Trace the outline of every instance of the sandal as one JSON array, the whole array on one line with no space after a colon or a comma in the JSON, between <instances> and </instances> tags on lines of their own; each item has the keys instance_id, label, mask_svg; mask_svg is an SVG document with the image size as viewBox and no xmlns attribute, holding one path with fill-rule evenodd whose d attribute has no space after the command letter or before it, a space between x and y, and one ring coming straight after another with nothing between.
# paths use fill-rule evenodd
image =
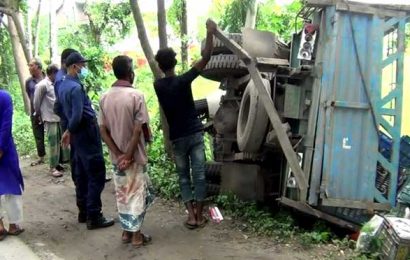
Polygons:
<instances>
[{"instance_id":1,"label":"sandal","mask_svg":"<svg viewBox=\"0 0 410 260\"><path fill-rule=\"evenodd\" d=\"M24 232L25 230L23 228L17 227L17 228L16 230L12 232L8 231L7 234L13 236L17 236Z\"/></svg>"},{"instance_id":2,"label":"sandal","mask_svg":"<svg viewBox=\"0 0 410 260\"><path fill-rule=\"evenodd\" d=\"M152 236L141 233L141 234L143 238L143 245L147 245L151 243L152 241Z\"/></svg>"},{"instance_id":3,"label":"sandal","mask_svg":"<svg viewBox=\"0 0 410 260\"><path fill-rule=\"evenodd\" d=\"M40 165L45 163L44 159L39 159L35 161L30 164L30 166L35 166Z\"/></svg>"},{"instance_id":4,"label":"sandal","mask_svg":"<svg viewBox=\"0 0 410 260\"><path fill-rule=\"evenodd\" d=\"M185 227L191 230L192 230L198 227L196 224L191 224L186 221L185 220L184 225Z\"/></svg>"},{"instance_id":5,"label":"sandal","mask_svg":"<svg viewBox=\"0 0 410 260\"><path fill-rule=\"evenodd\" d=\"M146 235L142 233L141 232L142 240L137 243L136 244L133 240L132 243L132 245L136 248L141 248L139 247L144 246L150 244L152 241L152 237L148 235Z\"/></svg>"},{"instance_id":6,"label":"sandal","mask_svg":"<svg viewBox=\"0 0 410 260\"><path fill-rule=\"evenodd\" d=\"M63 175L63 173L62 173L56 169L55 169L51 171L51 175L54 177L59 178L57 177L62 177Z\"/></svg>"},{"instance_id":7,"label":"sandal","mask_svg":"<svg viewBox=\"0 0 410 260\"><path fill-rule=\"evenodd\" d=\"M203 216L203 221L202 222L197 224L198 228L202 228L205 227L208 222L208 219L204 217Z\"/></svg>"},{"instance_id":8,"label":"sandal","mask_svg":"<svg viewBox=\"0 0 410 260\"><path fill-rule=\"evenodd\" d=\"M0 233L0 241L4 240L7 236L8 234L7 230L3 229Z\"/></svg>"}]
</instances>

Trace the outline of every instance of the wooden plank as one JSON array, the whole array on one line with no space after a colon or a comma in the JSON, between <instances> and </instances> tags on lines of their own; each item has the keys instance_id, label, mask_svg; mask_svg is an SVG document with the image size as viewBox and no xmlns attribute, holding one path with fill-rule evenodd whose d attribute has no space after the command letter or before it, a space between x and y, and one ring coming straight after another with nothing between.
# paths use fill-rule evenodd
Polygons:
<instances>
[{"instance_id":1,"label":"wooden plank","mask_svg":"<svg viewBox=\"0 0 410 260\"><path fill-rule=\"evenodd\" d=\"M257 64L259 65L263 65L280 66L289 66L289 61L286 59L271 58L257 57L256 60Z\"/></svg>"},{"instance_id":2,"label":"wooden plank","mask_svg":"<svg viewBox=\"0 0 410 260\"><path fill-rule=\"evenodd\" d=\"M300 211L318 218L323 219L339 226L345 228L355 231L359 231L360 230L360 226L344 220L318 210L313 208L309 205L307 203L295 201L282 196L279 200L280 203L284 205L288 206Z\"/></svg>"},{"instance_id":3,"label":"wooden plank","mask_svg":"<svg viewBox=\"0 0 410 260\"><path fill-rule=\"evenodd\" d=\"M259 95L259 97L267 112L271 123L276 133L283 152L288 162L291 169L295 176L300 193L301 201L305 201L307 193L308 183L305 177L305 175L299 164L296 153L294 151L287 134L285 130L282 126L282 122L272 100L268 92L264 86L262 78L256 66L257 66L256 62L253 59L250 64L247 65L249 71L252 79L254 82Z\"/></svg>"},{"instance_id":4,"label":"wooden plank","mask_svg":"<svg viewBox=\"0 0 410 260\"><path fill-rule=\"evenodd\" d=\"M259 70L259 71L268 72L272 72L276 71L279 66L289 66L289 61L285 59L271 58L257 57L256 60L257 66Z\"/></svg>"},{"instance_id":5,"label":"wooden plank","mask_svg":"<svg viewBox=\"0 0 410 260\"><path fill-rule=\"evenodd\" d=\"M380 17L403 17L407 16L405 12L397 11L388 9L384 7L380 7L372 5L365 5L358 3L351 3L347 4L343 2L340 2L336 4L336 10L343 11L347 11L351 12L368 14L372 15L376 15Z\"/></svg>"},{"instance_id":6,"label":"wooden plank","mask_svg":"<svg viewBox=\"0 0 410 260\"><path fill-rule=\"evenodd\" d=\"M383 211L387 211L391 209L391 205L388 203L378 203L361 201L357 201L341 199L336 199L328 198L326 199L322 199L322 203L320 203L324 206L339 207L351 208L360 209L365 209L370 211L379 210Z\"/></svg>"},{"instance_id":7,"label":"wooden plank","mask_svg":"<svg viewBox=\"0 0 410 260\"><path fill-rule=\"evenodd\" d=\"M350 0L349 5L360 5L364 7L369 6L373 8L378 8L383 10L392 11L406 12L410 12L410 5L406 5L396 4L398 5L392 4L372 4L356 2L351 2ZM344 0L306 0L306 4L307 6L318 7L324 7L332 5L341 4L339 3L345 4Z\"/></svg>"}]
</instances>

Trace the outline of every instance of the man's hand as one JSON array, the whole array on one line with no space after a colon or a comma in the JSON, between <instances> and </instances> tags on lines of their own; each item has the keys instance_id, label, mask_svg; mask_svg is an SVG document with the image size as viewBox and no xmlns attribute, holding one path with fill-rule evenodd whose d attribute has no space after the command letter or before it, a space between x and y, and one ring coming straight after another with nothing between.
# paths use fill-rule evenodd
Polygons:
<instances>
[{"instance_id":1,"label":"man's hand","mask_svg":"<svg viewBox=\"0 0 410 260\"><path fill-rule=\"evenodd\" d=\"M70 144L70 140L71 136L69 132L67 131L69 130L66 130L63 135L61 139L61 146L62 144L63 148L67 148Z\"/></svg>"},{"instance_id":2,"label":"man's hand","mask_svg":"<svg viewBox=\"0 0 410 260\"><path fill-rule=\"evenodd\" d=\"M0 160L2 158L4 153L2 152L4 151L0 150Z\"/></svg>"},{"instance_id":3,"label":"man's hand","mask_svg":"<svg viewBox=\"0 0 410 260\"><path fill-rule=\"evenodd\" d=\"M120 171L123 171L130 167L130 166L133 161L133 160L132 156L126 155L127 154L123 154L119 156L117 160L118 167Z\"/></svg>"},{"instance_id":4,"label":"man's hand","mask_svg":"<svg viewBox=\"0 0 410 260\"><path fill-rule=\"evenodd\" d=\"M207 32L210 33L215 33L216 29L217 29L217 27L216 23L212 20L211 19L207 19L206 24Z\"/></svg>"}]
</instances>

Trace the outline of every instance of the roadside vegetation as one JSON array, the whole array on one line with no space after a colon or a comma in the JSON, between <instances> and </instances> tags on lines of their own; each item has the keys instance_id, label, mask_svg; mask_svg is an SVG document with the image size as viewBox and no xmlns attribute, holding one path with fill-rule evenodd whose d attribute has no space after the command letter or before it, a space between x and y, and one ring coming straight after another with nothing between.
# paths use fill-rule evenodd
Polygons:
<instances>
[{"instance_id":1,"label":"roadside vegetation","mask_svg":"<svg viewBox=\"0 0 410 260\"><path fill-rule=\"evenodd\" d=\"M85 57L89 57L93 59L89 66L92 76L86 81L86 88L98 112L98 101L101 94L110 87L114 79L110 66L111 59L120 53L110 51L108 47L115 43L117 39L121 39L129 35L134 26L128 2L114 7L103 4L88 5L87 11L92 23L66 27L61 32L58 38L60 50L68 47L80 50ZM214 197L212 202L221 209L225 217L231 218L239 223L241 230L246 233L269 237L280 243L296 242L306 248L314 245L331 243L343 250L351 250L354 245L348 238L336 235L334 231L324 222L312 220L310 227L303 227L289 210L278 208L274 211L265 206L254 203L241 201L232 194L224 194ZM157 100L152 86L153 76L148 65L144 61L144 55L141 51L128 53L134 60L136 68L136 87L144 92L150 114L154 140L149 146L149 175L159 195L168 200L176 200L179 196L179 188L175 168L165 151ZM15 67L8 65L13 63L11 46L7 30L0 26L0 44L4 49L0 55L0 85L12 93L15 110L14 115L13 134L20 156L33 155L35 148L29 117L25 114L23 101ZM277 33L282 40L289 41L296 27L301 26L300 21L294 19L301 6L300 1L295 1L290 5L283 7L277 5L274 0L266 0L259 6L257 28ZM243 10L248 7L242 5L244 1L236 0L220 0L211 8L210 13L198 18L204 21L209 15L219 22L222 28L232 32L237 32L244 20ZM39 46L39 55L46 63L50 63L48 48L48 23L41 22ZM218 88L218 83L200 79L194 87L195 96L199 98ZM144 13L145 28L152 34L157 34L156 19L156 13ZM168 17L171 26L177 31L179 14L175 12L175 7ZM189 49L190 62L197 56L200 51L198 47ZM203 22L199 31L198 38L204 37ZM104 147L107 160L107 168L110 168L107 149ZM367 256L357 256L358 259L367 259ZM102 20L101 13L105 13L106 17ZM175 0L175 4L180 4L180 0ZM186 38L190 41L198 40Z\"/></svg>"}]
</instances>

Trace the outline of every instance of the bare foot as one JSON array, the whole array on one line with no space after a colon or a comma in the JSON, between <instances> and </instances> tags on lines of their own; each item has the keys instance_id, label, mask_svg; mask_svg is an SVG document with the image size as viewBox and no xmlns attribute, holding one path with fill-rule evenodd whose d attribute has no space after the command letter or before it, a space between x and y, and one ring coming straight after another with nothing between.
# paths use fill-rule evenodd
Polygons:
<instances>
[{"instance_id":1,"label":"bare foot","mask_svg":"<svg viewBox=\"0 0 410 260\"><path fill-rule=\"evenodd\" d=\"M123 231L122 236L122 242L125 243L130 243L132 238L132 232L127 231Z\"/></svg>"}]
</instances>

